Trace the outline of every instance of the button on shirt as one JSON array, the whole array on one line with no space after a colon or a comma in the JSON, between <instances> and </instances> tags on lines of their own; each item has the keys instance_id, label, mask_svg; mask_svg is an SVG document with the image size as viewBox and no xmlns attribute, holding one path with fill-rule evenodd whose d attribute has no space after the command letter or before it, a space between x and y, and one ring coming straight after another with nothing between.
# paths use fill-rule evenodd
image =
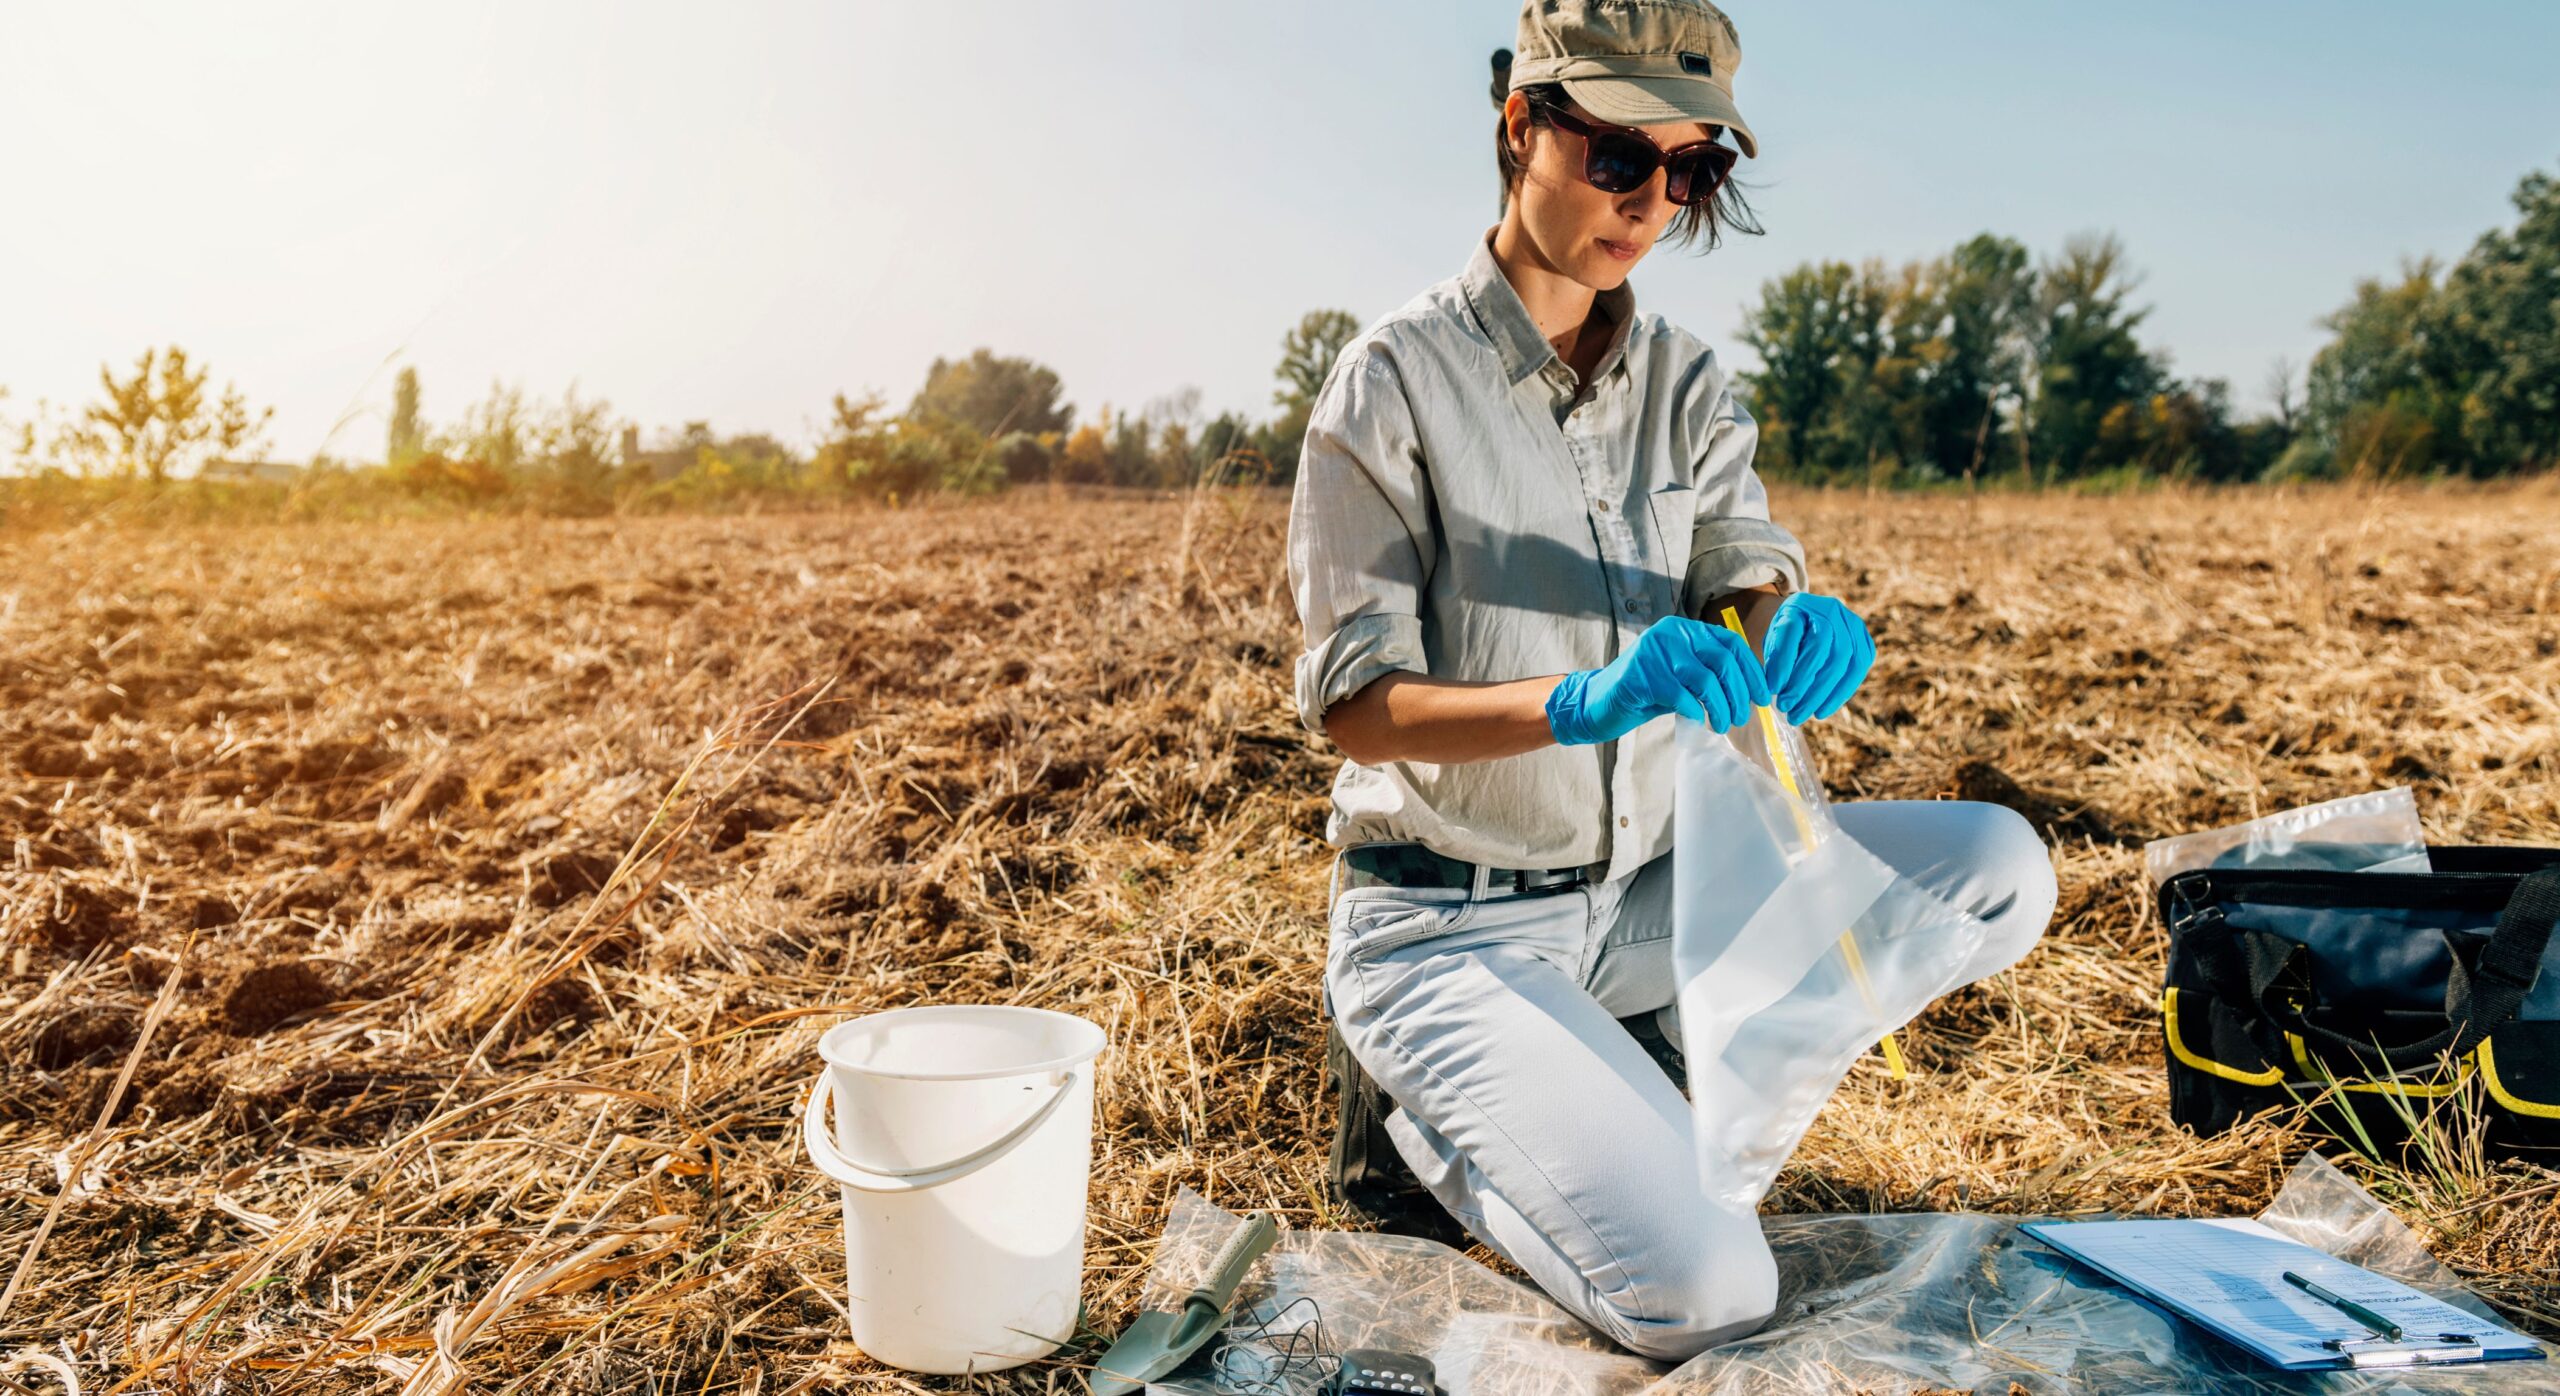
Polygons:
<instances>
[{"instance_id":1,"label":"button on shirt","mask_svg":"<svg viewBox=\"0 0 2560 1396\"><path fill-rule=\"evenodd\" d=\"M1555 355L1494 259L1489 228L1462 269L1369 326L1342 349L1311 406L1292 503L1286 563L1306 646L1295 664L1294 699L1303 726L1321 735L1326 708L1393 670L1467 681L1507 681L1600 667L1665 615L1698 616L1708 598L1777 581L1804 590L1805 560L1797 539L1769 519L1765 490L1751 465L1758 432L1711 349L1654 313L1637 313L1629 284L1597 294L1612 339L1586 385ZM1670 847L1672 723L1655 719L1613 743L1547 747L1511 757L1461 764L1344 762L1333 785L1329 843L1414 839L1447 856L1501 867L1555 869L1605 863L1607 878L1626 876Z\"/></svg>"}]
</instances>

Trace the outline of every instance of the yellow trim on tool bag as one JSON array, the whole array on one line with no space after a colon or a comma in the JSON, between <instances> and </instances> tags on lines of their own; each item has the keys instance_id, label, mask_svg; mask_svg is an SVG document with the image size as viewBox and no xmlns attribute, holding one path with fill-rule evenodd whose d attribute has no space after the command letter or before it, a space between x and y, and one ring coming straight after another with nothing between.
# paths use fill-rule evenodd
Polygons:
<instances>
[{"instance_id":1,"label":"yellow trim on tool bag","mask_svg":"<svg viewBox=\"0 0 2560 1396\"><path fill-rule=\"evenodd\" d=\"M2434 1084L2352 1081L2332 1078L2335 1085L2341 1090L2381 1094L2398 1094L2404 1097L2442 1097L2458 1093L2470 1074L2469 1058L2465 1057L2454 1082ZM2313 1068L2307 1053L2304 1038L2287 1031L2285 1035L2304 1079L2319 1083L2322 1074Z\"/></svg>"},{"instance_id":2,"label":"yellow trim on tool bag","mask_svg":"<svg viewBox=\"0 0 2560 1396\"><path fill-rule=\"evenodd\" d=\"M2167 1043L2171 1053L2178 1061L2201 1071L2246 1085L2265 1086L2278 1084L2282 1079L2282 1067L2271 1067L2261 1072L2249 1072L2199 1056L2187 1048L2181 1037L2177 1021L2177 988L2164 988L2162 1010Z\"/></svg>"},{"instance_id":3,"label":"yellow trim on tool bag","mask_svg":"<svg viewBox=\"0 0 2560 1396\"><path fill-rule=\"evenodd\" d=\"M2489 1093L2498 1104L2517 1113L2541 1118L2560 1119L2560 1104L2548 1104L2526 1100L2511 1093L2504 1085L2496 1073L2491 1042L2484 1040L2476 1050L2477 1059Z\"/></svg>"}]
</instances>

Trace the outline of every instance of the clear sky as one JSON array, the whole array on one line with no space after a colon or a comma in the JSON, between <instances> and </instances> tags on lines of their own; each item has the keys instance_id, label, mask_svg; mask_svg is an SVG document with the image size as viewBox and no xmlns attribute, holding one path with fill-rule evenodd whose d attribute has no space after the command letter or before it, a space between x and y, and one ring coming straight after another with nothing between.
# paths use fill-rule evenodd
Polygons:
<instances>
[{"instance_id":1,"label":"clear sky","mask_svg":"<svg viewBox=\"0 0 2560 1396\"><path fill-rule=\"evenodd\" d=\"M1457 269L1495 213L1487 55L1515 32L1509 0L1045 0L849 0L808 4L12 3L0 24L0 388L0 418L91 396L98 364L175 340L276 412L274 453L379 458L393 372L417 365L430 419L444 421L502 377L545 399L573 384L653 431L693 419L813 441L832 393L876 388L902 405L933 358L987 345L1053 365L1083 415L1197 385L1207 408L1267 414L1282 334L1306 309L1337 305L1368 321ZM2247 407L2276 355L2306 360L2355 281L2425 252L2452 258L2496 223L2519 175L2560 162L2560 3L2089 3L1734 0L1744 56L1736 93L1763 146L1745 169L1770 232L1703 258L1659 249L1631 273L1638 299L1747 363L1733 330L1759 281L1807 258L1919 257L1988 228L2048 251L2082 228L2120 232L2179 372L2227 376Z\"/></svg>"}]
</instances>

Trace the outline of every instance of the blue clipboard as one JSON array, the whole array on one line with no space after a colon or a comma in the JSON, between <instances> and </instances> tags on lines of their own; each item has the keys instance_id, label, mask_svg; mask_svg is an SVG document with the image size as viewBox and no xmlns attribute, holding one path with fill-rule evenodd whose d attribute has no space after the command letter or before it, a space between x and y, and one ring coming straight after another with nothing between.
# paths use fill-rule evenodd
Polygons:
<instances>
[{"instance_id":1,"label":"blue clipboard","mask_svg":"<svg viewBox=\"0 0 2560 1396\"><path fill-rule=\"evenodd\" d=\"M2211 1219L2028 1223L2019 1230L2159 1306L2281 1368L2298 1371L2374 1367L2411 1367L2548 1358L2543 1344L2419 1290L2289 1239L2257 1222ZM2379 1335L2371 1325L2285 1280L2287 1271L2404 1330L2396 1340Z\"/></svg>"}]
</instances>

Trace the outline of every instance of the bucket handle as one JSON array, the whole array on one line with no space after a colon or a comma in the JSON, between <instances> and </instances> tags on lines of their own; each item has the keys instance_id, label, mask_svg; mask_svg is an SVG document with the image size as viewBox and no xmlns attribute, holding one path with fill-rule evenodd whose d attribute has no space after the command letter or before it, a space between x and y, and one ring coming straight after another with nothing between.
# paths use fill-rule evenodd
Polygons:
<instances>
[{"instance_id":1,"label":"bucket handle","mask_svg":"<svg viewBox=\"0 0 2560 1396\"><path fill-rule=\"evenodd\" d=\"M803 1131L805 1147L821 1172L843 1185L867 1192L889 1194L921 1192L963 1178L996 1161L1045 1123L1067 1097L1073 1071L1052 1071L1048 1076L1053 1088L1047 1100L1022 1121L991 1142L947 1162L916 1167L883 1168L862 1164L846 1157L835 1143L827 1109L832 1096L832 1075L823 1069L811 1090L804 1111Z\"/></svg>"}]
</instances>

